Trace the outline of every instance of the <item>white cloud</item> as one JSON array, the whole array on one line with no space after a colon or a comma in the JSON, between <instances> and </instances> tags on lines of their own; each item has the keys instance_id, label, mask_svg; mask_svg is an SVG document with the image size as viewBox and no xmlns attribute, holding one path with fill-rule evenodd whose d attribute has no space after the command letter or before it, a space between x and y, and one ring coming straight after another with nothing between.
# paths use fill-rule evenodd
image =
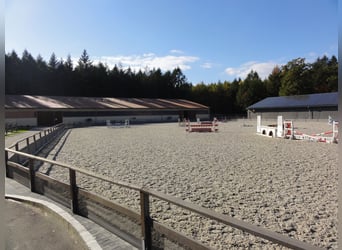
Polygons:
<instances>
[{"instance_id":1,"label":"white cloud","mask_svg":"<svg viewBox=\"0 0 342 250\"><path fill-rule=\"evenodd\" d=\"M282 63L272 61L264 62L251 61L243 64L238 67L229 67L225 69L225 73L230 76L235 76L233 77L244 79L252 70L258 73L259 77L263 79L267 78L277 64L278 65L284 64Z\"/></svg>"},{"instance_id":2,"label":"white cloud","mask_svg":"<svg viewBox=\"0 0 342 250\"><path fill-rule=\"evenodd\" d=\"M169 53L176 54L183 54L185 53L181 50L174 49L169 51L171 52Z\"/></svg>"},{"instance_id":3,"label":"white cloud","mask_svg":"<svg viewBox=\"0 0 342 250\"><path fill-rule=\"evenodd\" d=\"M107 65L111 70L115 65L120 66L125 69L129 67L134 71L145 70L146 68L151 69L155 68L159 68L164 71L172 70L178 67L183 70L187 70L191 69L191 64L199 60L199 58L194 56L186 56L184 55L180 56L170 55L162 56L158 56L153 53L148 53L140 55L118 56L103 56L91 59L94 64L101 62Z\"/></svg>"},{"instance_id":4,"label":"white cloud","mask_svg":"<svg viewBox=\"0 0 342 250\"><path fill-rule=\"evenodd\" d=\"M210 69L214 66L213 65L212 63L207 63L209 62L202 64L201 67L205 69Z\"/></svg>"}]
</instances>

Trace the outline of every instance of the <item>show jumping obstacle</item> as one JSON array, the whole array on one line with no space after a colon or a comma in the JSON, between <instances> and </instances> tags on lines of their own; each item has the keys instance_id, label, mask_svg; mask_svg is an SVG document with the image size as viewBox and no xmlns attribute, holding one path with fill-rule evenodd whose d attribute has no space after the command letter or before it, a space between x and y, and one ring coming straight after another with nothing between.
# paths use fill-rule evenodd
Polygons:
<instances>
[{"instance_id":1,"label":"show jumping obstacle","mask_svg":"<svg viewBox=\"0 0 342 250\"><path fill-rule=\"evenodd\" d=\"M269 125L265 126L261 125L261 116L257 116L257 134L272 137L276 137L290 139L303 140L307 140L317 142L338 143L338 121L332 121L332 131L322 132L323 133L313 134L309 135L295 130L292 120L283 120L283 116L278 116L277 123L276 125Z\"/></svg>"},{"instance_id":2,"label":"show jumping obstacle","mask_svg":"<svg viewBox=\"0 0 342 250\"><path fill-rule=\"evenodd\" d=\"M333 126L333 130L316 134L310 134L312 135L307 134L294 130L293 122L291 121L285 121L284 124L284 132L285 130L284 136L285 138L301 140L307 140L316 142L337 143L338 141L338 123L337 121L333 121L332 126Z\"/></svg>"},{"instance_id":3,"label":"show jumping obstacle","mask_svg":"<svg viewBox=\"0 0 342 250\"><path fill-rule=\"evenodd\" d=\"M106 126L109 127L121 127L128 128L130 127L130 123L128 119L126 119L124 123L122 122L112 124L110 120L106 120Z\"/></svg>"},{"instance_id":4,"label":"show jumping obstacle","mask_svg":"<svg viewBox=\"0 0 342 250\"><path fill-rule=\"evenodd\" d=\"M199 121L196 123L191 123L189 122L191 121L187 120L185 127L186 125L186 131L189 132L217 132L218 130L218 121L215 117L214 119L211 123L211 121L205 121L201 122Z\"/></svg>"}]
</instances>

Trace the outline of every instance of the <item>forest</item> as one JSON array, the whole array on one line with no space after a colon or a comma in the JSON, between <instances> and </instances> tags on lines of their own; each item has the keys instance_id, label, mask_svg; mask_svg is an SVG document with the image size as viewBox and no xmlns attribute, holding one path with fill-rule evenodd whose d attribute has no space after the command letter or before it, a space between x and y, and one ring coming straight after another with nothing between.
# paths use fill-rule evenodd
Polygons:
<instances>
[{"instance_id":1,"label":"forest","mask_svg":"<svg viewBox=\"0 0 342 250\"><path fill-rule=\"evenodd\" d=\"M26 49L20 57L14 50L5 55L5 95L17 95L21 94L34 95L106 97L163 98L179 98L191 100L209 106L212 114L229 115L237 115L245 112L246 107L267 97L332 92L338 91L338 59L334 56L321 56L311 63L306 62L305 58L296 58L281 66L276 66L266 79L261 79L256 71L251 71L245 79L235 79L231 81L208 83L203 82L194 84L188 81L180 68L164 72L160 69L147 69L136 72L129 69L124 69L117 64L111 69L102 63L94 64L85 49L81 55L76 65L74 65L69 54L66 60L58 59L53 52L47 63L39 54L35 59Z\"/></svg>"}]
</instances>

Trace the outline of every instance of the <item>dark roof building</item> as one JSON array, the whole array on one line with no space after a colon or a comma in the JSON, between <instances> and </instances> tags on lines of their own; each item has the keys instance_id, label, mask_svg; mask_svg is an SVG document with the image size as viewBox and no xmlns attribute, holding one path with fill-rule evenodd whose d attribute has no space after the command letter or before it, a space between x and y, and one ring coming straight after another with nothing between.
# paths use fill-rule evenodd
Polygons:
<instances>
[{"instance_id":1,"label":"dark roof building","mask_svg":"<svg viewBox=\"0 0 342 250\"><path fill-rule=\"evenodd\" d=\"M118 117L129 119L132 118L137 121L144 119L144 121L166 121L162 119L173 121L184 117L194 119L202 115L209 117L209 107L197 103L182 99L162 99L140 98L122 98L100 97L78 97L56 96L42 96L20 95L5 95L5 112L6 120L15 119L16 123L20 118L35 118L37 125L47 126L56 123L70 121L74 122L81 119L86 120L96 120L102 124L104 119L114 119Z\"/></svg>"},{"instance_id":2,"label":"dark roof building","mask_svg":"<svg viewBox=\"0 0 342 250\"><path fill-rule=\"evenodd\" d=\"M249 118L259 115L261 115L265 118L275 118L279 115L282 115L289 119L328 119L329 116L337 117L338 103L338 92L334 92L330 93L323 93L303 95L273 97L266 98L252 105L247 108Z\"/></svg>"}]
</instances>

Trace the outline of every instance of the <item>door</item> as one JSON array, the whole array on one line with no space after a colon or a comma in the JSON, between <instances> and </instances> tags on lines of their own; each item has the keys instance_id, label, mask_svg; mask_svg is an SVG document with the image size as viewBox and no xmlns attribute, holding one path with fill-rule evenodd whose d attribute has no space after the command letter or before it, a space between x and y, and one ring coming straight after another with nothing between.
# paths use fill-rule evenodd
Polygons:
<instances>
[{"instance_id":1,"label":"door","mask_svg":"<svg viewBox=\"0 0 342 250\"><path fill-rule=\"evenodd\" d=\"M63 122L63 119L62 112L54 111L50 112L50 111L45 112L42 111L37 113L37 122L38 126L52 126Z\"/></svg>"}]
</instances>

